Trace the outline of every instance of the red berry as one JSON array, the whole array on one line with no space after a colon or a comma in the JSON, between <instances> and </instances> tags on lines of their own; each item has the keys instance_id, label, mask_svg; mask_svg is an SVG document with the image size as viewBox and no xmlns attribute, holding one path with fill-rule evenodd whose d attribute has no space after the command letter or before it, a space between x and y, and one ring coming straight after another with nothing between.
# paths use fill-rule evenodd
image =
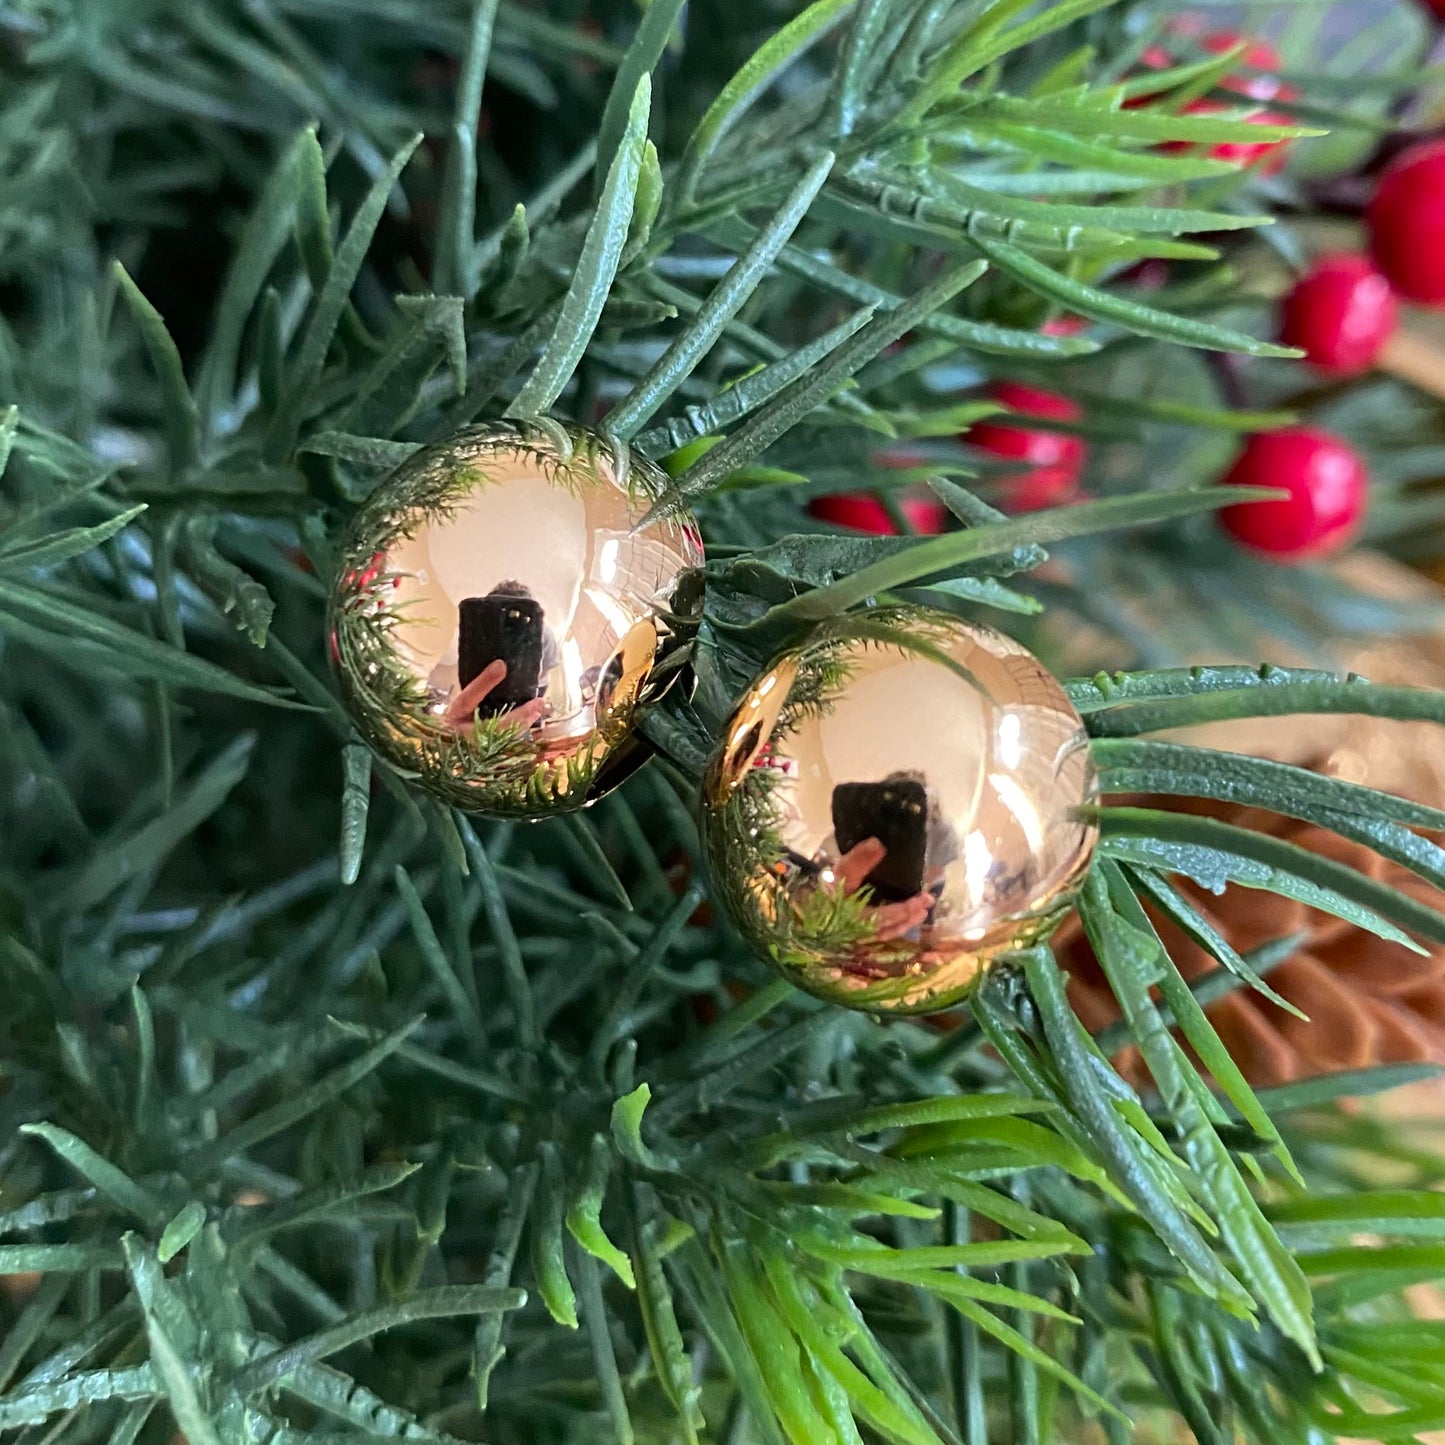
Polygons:
<instances>
[{"instance_id":1,"label":"red berry","mask_svg":"<svg viewBox=\"0 0 1445 1445\"><path fill-rule=\"evenodd\" d=\"M1248 76L1227 75L1216 83L1222 88L1232 90L1261 101L1273 100L1285 88L1276 73L1282 66L1281 56L1268 41L1250 37L1234 31L1206 31L1198 16L1176 17L1169 27L1171 32L1209 53L1219 55L1243 46L1237 60L1242 67L1262 73ZM1178 62L1163 46L1151 45L1140 55L1140 64L1149 69L1168 69Z\"/></svg>"},{"instance_id":2,"label":"red berry","mask_svg":"<svg viewBox=\"0 0 1445 1445\"><path fill-rule=\"evenodd\" d=\"M1426 7L1430 10L1439 18L1445 22L1445 0L1425 0Z\"/></svg>"},{"instance_id":3,"label":"red berry","mask_svg":"<svg viewBox=\"0 0 1445 1445\"><path fill-rule=\"evenodd\" d=\"M1171 29L1212 54L1222 54L1244 44L1239 60L1241 65L1260 74L1223 76L1217 86L1258 102L1295 99L1297 92L1274 74L1281 68L1281 57L1270 43L1231 31L1205 32L1198 18L1184 15L1171 24ZM1286 156L1286 142L1236 142L1215 143L1208 150L1209 157L1243 166L1256 165L1262 174L1274 174L1283 167ZM1208 115L1229 109L1219 101L1200 96L1183 107L1182 114ZM1148 68L1166 68L1174 63L1167 52L1157 46L1146 49L1140 60ZM1289 125L1289 117L1272 112L1262 112L1248 119L1253 123L1265 125ZM1168 154L1191 150L1190 142L1167 142L1159 147Z\"/></svg>"},{"instance_id":4,"label":"red berry","mask_svg":"<svg viewBox=\"0 0 1445 1445\"><path fill-rule=\"evenodd\" d=\"M1121 274L1120 279L1140 291L1151 292L1160 290L1171 281L1171 270L1167 262L1158 258L1147 258L1129 267Z\"/></svg>"},{"instance_id":5,"label":"red berry","mask_svg":"<svg viewBox=\"0 0 1445 1445\"><path fill-rule=\"evenodd\" d=\"M1211 159L1234 163L1242 167L1256 166L1261 174L1274 175L1285 165L1288 142L1282 141L1266 141L1256 142L1232 141L1215 143L1209 147L1208 154ZM1223 103L1206 98L1197 98L1183 107L1183 114L1205 115L1217 113L1231 109ZM1245 118L1246 123L1275 126L1291 124L1289 117L1270 111L1262 111ZM1172 141L1159 146L1162 151L1175 153L1192 150L1192 142ZM1281 99L1292 99L1295 93L1287 87L1281 87L1278 93Z\"/></svg>"},{"instance_id":6,"label":"red berry","mask_svg":"<svg viewBox=\"0 0 1445 1445\"><path fill-rule=\"evenodd\" d=\"M1041 335L1063 338L1075 336L1087 330L1089 323L1085 318L1071 313L1065 313L1047 320L1040 328Z\"/></svg>"},{"instance_id":7,"label":"red berry","mask_svg":"<svg viewBox=\"0 0 1445 1445\"><path fill-rule=\"evenodd\" d=\"M1083 413L1078 403L1066 396L1022 383L1004 380L993 383L988 390L990 398L1016 412L1051 420L1066 421L1079 421Z\"/></svg>"},{"instance_id":8,"label":"red berry","mask_svg":"<svg viewBox=\"0 0 1445 1445\"><path fill-rule=\"evenodd\" d=\"M1362 458L1339 437L1321 430L1302 426L1257 434L1249 439L1241 455L1223 479L1223 485L1274 487L1289 493L1281 499L1246 502L1223 508L1218 515L1225 530L1247 547L1288 563L1323 557L1341 550L1358 530L1367 506L1368 474Z\"/></svg>"},{"instance_id":9,"label":"red berry","mask_svg":"<svg viewBox=\"0 0 1445 1445\"><path fill-rule=\"evenodd\" d=\"M1008 419L989 420L976 424L966 436L971 445L994 456L1028 464L1028 468L1007 479L1003 500L1004 510L1017 514L1060 504L1074 497L1087 452L1083 439L1058 431L1030 428ZM1080 421L1082 411L1073 400L1055 393L1008 381L991 385L988 396L1026 418L1030 416L1065 422Z\"/></svg>"},{"instance_id":10,"label":"red berry","mask_svg":"<svg viewBox=\"0 0 1445 1445\"><path fill-rule=\"evenodd\" d=\"M1259 101L1268 101L1282 95L1288 89L1276 74L1282 67L1281 57L1270 43L1234 32L1222 31L1202 37L1199 42L1201 48L1213 54L1222 54L1242 44L1246 46L1238 57L1239 63L1248 69L1263 73L1247 76L1228 75L1219 82L1221 88L1232 90Z\"/></svg>"},{"instance_id":11,"label":"red berry","mask_svg":"<svg viewBox=\"0 0 1445 1445\"><path fill-rule=\"evenodd\" d=\"M1366 212L1375 263L1402 296L1420 303L1445 304L1445 138L1411 147L1399 156L1385 171Z\"/></svg>"},{"instance_id":12,"label":"red berry","mask_svg":"<svg viewBox=\"0 0 1445 1445\"><path fill-rule=\"evenodd\" d=\"M1388 280L1378 272L1364 254L1342 253L1321 258L1286 297L1282 307L1281 341L1305 351L1307 360L1322 372L1342 376L1355 375L1372 368L1397 325L1397 305Z\"/></svg>"},{"instance_id":13,"label":"red berry","mask_svg":"<svg viewBox=\"0 0 1445 1445\"><path fill-rule=\"evenodd\" d=\"M808 511L813 517L837 526L881 536L898 535L899 530L885 505L877 497L864 493L825 495L808 503ZM928 535L940 533L946 528L948 509L940 502L930 497L904 495L899 500L899 507L904 517L916 533Z\"/></svg>"}]
</instances>

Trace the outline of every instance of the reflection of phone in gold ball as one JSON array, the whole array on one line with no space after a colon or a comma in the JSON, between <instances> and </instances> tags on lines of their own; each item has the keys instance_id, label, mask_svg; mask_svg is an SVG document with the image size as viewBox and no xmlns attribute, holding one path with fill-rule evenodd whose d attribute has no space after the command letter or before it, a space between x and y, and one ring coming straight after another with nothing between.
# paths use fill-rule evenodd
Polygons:
<instances>
[{"instance_id":1,"label":"reflection of phone in gold ball","mask_svg":"<svg viewBox=\"0 0 1445 1445\"><path fill-rule=\"evenodd\" d=\"M879 902L900 902L922 893L928 834L928 804L924 783L909 779L894 779L875 783L843 783L833 788L831 805L834 833L840 856L870 838L876 838L887 852L863 881Z\"/></svg>"},{"instance_id":2,"label":"reflection of phone in gold ball","mask_svg":"<svg viewBox=\"0 0 1445 1445\"><path fill-rule=\"evenodd\" d=\"M506 664L506 677L480 701L476 712L488 717L533 700L540 690L543 658L543 609L534 598L494 593L485 597L464 599L459 605L458 686L463 689L498 658Z\"/></svg>"}]
</instances>

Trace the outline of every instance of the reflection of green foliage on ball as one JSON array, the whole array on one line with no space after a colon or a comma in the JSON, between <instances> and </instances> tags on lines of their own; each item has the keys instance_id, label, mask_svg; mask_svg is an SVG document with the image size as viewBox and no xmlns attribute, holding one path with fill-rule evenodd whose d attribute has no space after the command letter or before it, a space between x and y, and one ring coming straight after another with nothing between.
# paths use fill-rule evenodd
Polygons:
<instances>
[{"instance_id":1,"label":"reflection of green foliage on ball","mask_svg":"<svg viewBox=\"0 0 1445 1445\"><path fill-rule=\"evenodd\" d=\"M799 962L810 962L857 946L874 938L878 929L868 911L872 903L871 890L865 887L849 895L837 887L817 886L808 891L794 908L781 913L774 953L775 960L783 965L792 962L796 953Z\"/></svg>"},{"instance_id":2,"label":"reflection of green foliage on ball","mask_svg":"<svg viewBox=\"0 0 1445 1445\"><path fill-rule=\"evenodd\" d=\"M462 498L488 482L487 467L490 459L520 457L532 463L549 484L578 496L605 476L613 477L633 502L649 505L667 492L667 478L656 466L575 425L550 419L527 422L500 420L462 430L443 444L425 447L403 463L386 483L374 493L357 516L348 551L365 557L411 535L424 517L447 517Z\"/></svg>"},{"instance_id":3,"label":"reflection of green foliage on ball","mask_svg":"<svg viewBox=\"0 0 1445 1445\"><path fill-rule=\"evenodd\" d=\"M937 611L888 606L828 619L803 645L775 660L734 709L705 788L704 836L715 891L741 932L794 983L834 1002L891 1013L926 1012L965 1000L991 962L1044 939L1068 909L1092 849L1092 832L1081 810L1094 794L1082 723L1059 684L1037 660L1005 636Z\"/></svg>"},{"instance_id":4,"label":"reflection of green foliage on ball","mask_svg":"<svg viewBox=\"0 0 1445 1445\"><path fill-rule=\"evenodd\" d=\"M746 932L768 934L774 925L772 890L759 881L784 863L785 849L768 796L779 779L766 768L754 768L743 777L721 805L712 827L703 833L714 893L733 917L744 923Z\"/></svg>"},{"instance_id":5,"label":"reflection of green foliage on ball","mask_svg":"<svg viewBox=\"0 0 1445 1445\"><path fill-rule=\"evenodd\" d=\"M546 484L577 498L596 488L620 491L637 519L668 490L667 477L651 463L582 428L549 419L487 423L416 452L376 491L353 519L329 613L334 659L348 704L361 732L384 757L451 806L505 816L528 817L581 808L644 751L633 730L637 708L651 699L646 684L665 654L660 650L644 673L636 698L619 692L582 735L548 739L547 730L485 715L460 724L444 716L445 706L403 641L402 628L434 629L438 620L414 600L400 603L395 583L411 574L388 569L395 550L433 527L458 519L466 502L532 467ZM671 661L696 616L669 611L670 596L661 598L650 614Z\"/></svg>"},{"instance_id":6,"label":"reflection of green foliage on ball","mask_svg":"<svg viewBox=\"0 0 1445 1445\"><path fill-rule=\"evenodd\" d=\"M707 838L714 886L735 918L750 919L754 933L767 938L771 960L782 967L813 965L825 956L870 940L877 930L867 913L868 890L845 896L839 888L813 887L796 910L782 895L775 881L796 864L788 861L775 795L783 777L762 759L733 785ZM774 745L788 737L809 717L827 714L857 667L840 641L824 641L801 656L770 738Z\"/></svg>"},{"instance_id":7,"label":"reflection of green foliage on ball","mask_svg":"<svg viewBox=\"0 0 1445 1445\"><path fill-rule=\"evenodd\" d=\"M844 654L859 643L878 648L892 648L926 658L946 668L971 686L983 690L976 676L948 653L948 643L956 638L952 616L917 607L894 606L876 608L864 613L850 613L822 626L819 640L809 647L821 653ZM862 661L854 655L851 669L843 674L844 683Z\"/></svg>"},{"instance_id":8,"label":"reflection of green foliage on ball","mask_svg":"<svg viewBox=\"0 0 1445 1445\"><path fill-rule=\"evenodd\" d=\"M545 811L570 810L584 806L607 748L604 738L575 756L539 762L539 744L528 728L499 716L476 716L469 726L454 727L431 711L428 691L399 660L389 636L397 621L395 614L380 607L362 610L336 628L339 662L357 720L367 738L404 771L420 777L449 805L521 817Z\"/></svg>"},{"instance_id":9,"label":"reflection of green foliage on ball","mask_svg":"<svg viewBox=\"0 0 1445 1445\"><path fill-rule=\"evenodd\" d=\"M770 961L785 972L815 969L864 945L877 945L877 922L870 912L874 902L871 889L864 887L850 893L821 882L811 882L790 896L780 882L790 867L771 796L781 777L765 766L753 769L724 804L705 837L714 892L749 936L762 941ZM898 988L899 980L883 979L867 994L885 1002ZM912 951L906 942L895 951L900 962Z\"/></svg>"},{"instance_id":10,"label":"reflection of green foliage on ball","mask_svg":"<svg viewBox=\"0 0 1445 1445\"><path fill-rule=\"evenodd\" d=\"M847 656L843 643L829 642L812 649L799 659L797 674L791 686L773 735L776 741L791 735L806 717L826 714L832 707L838 695L846 686L856 669L855 663Z\"/></svg>"}]
</instances>

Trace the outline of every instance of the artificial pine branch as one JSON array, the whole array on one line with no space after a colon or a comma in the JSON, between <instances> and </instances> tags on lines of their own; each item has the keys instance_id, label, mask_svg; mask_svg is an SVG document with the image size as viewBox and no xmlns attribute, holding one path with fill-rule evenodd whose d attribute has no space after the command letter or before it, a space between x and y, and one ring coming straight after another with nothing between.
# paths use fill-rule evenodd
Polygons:
<instances>
[{"instance_id":1,"label":"artificial pine branch","mask_svg":"<svg viewBox=\"0 0 1445 1445\"><path fill-rule=\"evenodd\" d=\"M1157 577L1243 612L1268 653L1272 583L1208 540L1210 442L1286 413L1250 271L1272 203L1311 204L1197 148L1375 127L1387 101L1425 82L1419 33L1382 21L1380 73L1342 78L1297 59L1291 126L1260 126L1221 81L1234 62L1181 42L1169 68L1136 73L1168 7L1104 0L1035 7L1001 0L595 5L346 0L132 8L54 3L0 13L1 392L12 406L0 431L0 764L6 823L0 890L0 1427L27 1441L594 1441L1060 1440L1408 1438L1445 1420L1445 1332L1410 1317L1405 1292L1445 1266L1440 1155L1414 1150L1341 1102L1421 1075L1396 1067L1252 1092L1201 1008L1228 987L1267 989L1278 942L1240 956L1167 881L1175 873L1302 896L1391 937L1440 937L1445 924L1401 893L1267 840L1184 814L1111 808L1083 916L1124 1017L1104 1038L1084 1033L1047 951L996 970L955 1033L830 1011L762 974L706 904L690 796L721 712L766 657L817 619L898 590L956 611L1075 612L1131 639L1127 606ZM647 723L670 756L574 822L473 823L421 797L356 741L327 674L321 620L336 528L398 460L473 418L556 409L664 461L697 505L712 553L695 699L676 693ZM1071 683L1107 780L1160 794L1231 798L1314 821L1442 882L1435 813L1367 789L1146 736L1187 723L1301 711L1445 721L1439 695L1303 669L1175 669L1168 607L1135 670ZM992 374L1043 376L1087 404L1086 429L1119 462L1093 505L1005 520L954 434L990 409L963 392ZM958 525L936 541L840 536L811 521L799 499L928 479ZM1387 441L1385 534L1425 516L1406 490L1439 453L1441 417L1413 403L1412 449ZM1267 415L1245 413L1193 347L1255 356ZM1186 985L1141 903L1176 919L1220 964ZM1394 382L1348 391L1365 432L1402 403ZM1125 1041L1141 1048L1154 1087L1136 1094L1106 1060ZM1128 270L1149 256L1195 268L1146 296ZM1060 307L1091 321L1082 336L1038 332ZM1036 578L1049 548L1072 570Z\"/></svg>"}]
</instances>

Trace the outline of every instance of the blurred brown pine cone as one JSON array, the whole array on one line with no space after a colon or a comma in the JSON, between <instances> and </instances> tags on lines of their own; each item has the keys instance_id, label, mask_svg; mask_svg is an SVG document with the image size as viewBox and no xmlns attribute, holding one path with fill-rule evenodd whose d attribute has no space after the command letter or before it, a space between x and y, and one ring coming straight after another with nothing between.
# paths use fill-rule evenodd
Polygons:
<instances>
[{"instance_id":1,"label":"blurred brown pine cone","mask_svg":"<svg viewBox=\"0 0 1445 1445\"><path fill-rule=\"evenodd\" d=\"M1307 933L1304 946L1268 974L1271 986L1309 1017L1307 1022L1294 1016L1245 986L1210 1006L1206 1013L1250 1082L1262 1088L1317 1074L1403 1061L1445 1062L1445 947L1432 944L1423 956L1291 900L1231 885L1219 897L1185 879L1175 879L1178 886L1241 953L1286 934ZM1445 897L1407 870L1319 827L1254 808L1157 798L1150 805L1203 813L1262 834L1277 836L1397 888L1433 908L1445 908ZM1076 918L1055 935L1055 948L1070 977L1070 997L1084 1024L1094 1032L1119 1017L1114 998ZM1186 980L1218 968L1214 959L1153 909L1150 915ZM1132 1048L1115 1060L1122 1072L1140 1082L1143 1066Z\"/></svg>"},{"instance_id":2,"label":"blurred brown pine cone","mask_svg":"<svg viewBox=\"0 0 1445 1445\"><path fill-rule=\"evenodd\" d=\"M1445 946L1431 945L1422 956L1289 900L1232 885L1218 897L1182 878L1174 881L1240 951L1298 931L1309 935L1299 950L1269 974L1269 985L1309 1017L1305 1023L1244 986L1206 1010L1222 1040L1251 1082L1262 1087L1323 1073L1401 1061L1445 1062ZM1261 718L1189 729L1175 739L1293 764L1392 793L1438 809L1445 808L1445 734L1437 726L1338 714L1330 716ZM1149 799L1146 805L1201 813L1297 844L1389 884L1435 909L1445 908L1445 897L1406 869L1316 826L1253 808L1173 798ZM1445 688L1445 629L1412 637L1340 639L1338 664L1377 683ZM1071 975L1071 997L1085 1025L1096 1031L1118 1017L1117 1006L1076 918L1054 935L1059 958ZM1339 581L1368 595L1425 606L1445 605L1445 590L1377 554L1359 550L1336 566ZM1187 979L1215 969L1216 961L1152 910L1154 924ZM1143 1067L1132 1049L1118 1060L1124 1071L1139 1079Z\"/></svg>"}]
</instances>

